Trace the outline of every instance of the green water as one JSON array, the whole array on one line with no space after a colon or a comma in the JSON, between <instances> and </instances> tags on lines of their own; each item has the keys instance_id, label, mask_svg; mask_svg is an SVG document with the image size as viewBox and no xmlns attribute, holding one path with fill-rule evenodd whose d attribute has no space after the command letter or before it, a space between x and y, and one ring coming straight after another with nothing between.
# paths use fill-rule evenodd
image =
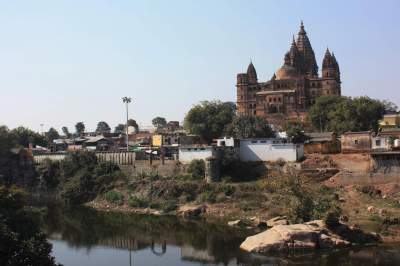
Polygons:
<instances>
[{"instance_id":1,"label":"green water","mask_svg":"<svg viewBox=\"0 0 400 266\"><path fill-rule=\"evenodd\" d=\"M99 212L85 208L76 208L67 210L59 207L50 207L44 221L44 228L47 232L53 245L53 253L57 261L67 266L97 266L142 265L146 266L157 265L168 266L185 265L302 265L400 265L400 247L394 246L367 247L363 248L305 254L298 253L284 256L263 256L250 254L240 250L239 245L251 232L234 229L224 225L208 224L201 222L185 222L173 217L158 217L152 216Z\"/></svg>"}]
</instances>

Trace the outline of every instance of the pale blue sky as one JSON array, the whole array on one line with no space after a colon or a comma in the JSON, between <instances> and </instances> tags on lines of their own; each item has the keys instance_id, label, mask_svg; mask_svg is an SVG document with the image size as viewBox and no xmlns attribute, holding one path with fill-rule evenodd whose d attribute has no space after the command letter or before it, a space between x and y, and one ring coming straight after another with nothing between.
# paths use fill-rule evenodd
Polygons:
<instances>
[{"instance_id":1,"label":"pale blue sky","mask_svg":"<svg viewBox=\"0 0 400 266\"><path fill-rule=\"evenodd\" d=\"M39 131L41 122L46 130L50 125L60 129L64 124L72 130L76 121L84 121L89 130L93 130L98 121L105 120L112 127L125 120L124 108L120 97L129 96L133 98L130 115L144 126L151 124L151 119L156 116L163 116L170 120L182 121L185 113L194 104L202 100L219 99L225 101L235 101L236 93L235 89L236 73L245 71L251 57L261 81L268 80L283 63L283 55L290 47L292 35L298 32L300 20L303 20L320 66L327 45L334 52L340 64L342 75L342 94L351 96L366 95L375 98L388 99L400 105L400 76L399 72L400 52L400 1L248 1L243 0L161 1L94 1L11 1L1 0L0 5L0 123L12 127L24 125Z\"/></svg>"}]
</instances>

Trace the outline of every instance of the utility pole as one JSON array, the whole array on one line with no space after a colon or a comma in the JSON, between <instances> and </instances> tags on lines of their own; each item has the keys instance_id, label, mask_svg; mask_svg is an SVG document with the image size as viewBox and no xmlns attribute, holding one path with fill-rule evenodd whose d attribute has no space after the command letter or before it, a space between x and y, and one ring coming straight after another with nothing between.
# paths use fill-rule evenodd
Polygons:
<instances>
[{"instance_id":1,"label":"utility pole","mask_svg":"<svg viewBox=\"0 0 400 266\"><path fill-rule=\"evenodd\" d=\"M129 143L128 126L128 122L129 118L128 115L129 115L128 110L128 106L130 102L131 104L132 99L129 97L123 97L122 99L124 104L125 102L126 106L126 150L129 151Z\"/></svg>"}]
</instances>

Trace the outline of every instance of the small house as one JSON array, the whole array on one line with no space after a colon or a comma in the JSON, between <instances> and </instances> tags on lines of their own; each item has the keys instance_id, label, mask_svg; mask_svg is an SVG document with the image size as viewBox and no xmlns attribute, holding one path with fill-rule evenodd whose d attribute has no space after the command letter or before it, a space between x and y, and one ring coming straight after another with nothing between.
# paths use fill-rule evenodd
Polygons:
<instances>
[{"instance_id":1,"label":"small house","mask_svg":"<svg viewBox=\"0 0 400 266\"><path fill-rule=\"evenodd\" d=\"M304 147L304 152L307 154L317 153L324 154L329 154L336 153L340 152L340 143L337 139L337 135L333 132L312 132L310 133L305 133L306 136L308 140L305 142Z\"/></svg>"},{"instance_id":2,"label":"small house","mask_svg":"<svg viewBox=\"0 0 400 266\"><path fill-rule=\"evenodd\" d=\"M370 152L372 147L372 143L373 133L372 131L363 131L361 132L346 132L341 135L341 149L342 153L359 153Z\"/></svg>"},{"instance_id":3,"label":"small house","mask_svg":"<svg viewBox=\"0 0 400 266\"><path fill-rule=\"evenodd\" d=\"M252 138L254 139L241 139L240 142L239 156L241 161L276 161L282 159L286 161L298 161L304 157L304 144L299 144L289 143L283 139Z\"/></svg>"}]
</instances>

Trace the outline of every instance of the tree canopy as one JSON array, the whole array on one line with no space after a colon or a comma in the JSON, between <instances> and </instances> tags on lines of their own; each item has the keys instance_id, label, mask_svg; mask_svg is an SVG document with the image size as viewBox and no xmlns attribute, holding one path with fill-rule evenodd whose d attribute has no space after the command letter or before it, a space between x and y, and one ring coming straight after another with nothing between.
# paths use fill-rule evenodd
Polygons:
<instances>
[{"instance_id":1,"label":"tree canopy","mask_svg":"<svg viewBox=\"0 0 400 266\"><path fill-rule=\"evenodd\" d=\"M46 138L40 134L29 129L24 127L20 126L9 131L10 137L11 137L13 141L13 145L16 146L28 147L30 143L35 146L38 145L42 146L46 146L47 144Z\"/></svg>"},{"instance_id":2,"label":"tree canopy","mask_svg":"<svg viewBox=\"0 0 400 266\"><path fill-rule=\"evenodd\" d=\"M114 129L114 133L120 134L125 132L125 125L123 124L118 124Z\"/></svg>"},{"instance_id":3,"label":"tree canopy","mask_svg":"<svg viewBox=\"0 0 400 266\"><path fill-rule=\"evenodd\" d=\"M62 131L64 135L68 138L72 137L71 136L71 134L66 126L64 126L63 128L62 126Z\"/></svg>"},{"instance_id":4,"label":"tree canopy","mask_svg":"<svg viewBox=\"0 0 400 266\"><path fill-rule=\"evenodd\" d=\"M83 122L78 122L75 126L76 132L78 136L82 136L85 131L85 126Z\"/></svg>"},{"instance_id":5,"label":"tree canopy","mask_svg":"<svg viewBox=\"0 0 400 266\"><path fill-rule=\"evenodd\" d=\"M267 138L274 137L275 135L269 124L267 120L263 118L254 116L248 116L242 115L244 116L236 116L233 120L231 124L227 127L226 134L231 136L235 138Z\"/></svg>"},{"instance_id":6,"label":"tree canopy","mask_svg":"<svg viewBox=\"0 0 400 266\"><path fill-rule=\"evenodd\" d=\"M155 117L152 121L153 126L157 128L157 129L161 129L166 127L167 126L167 122L165 118L163 117Z\"/></svg>"},{"instance_id":7,"label":"tree canopy","mask_svg":"<svg viewBox=\"0 0 400 266\"><path fill-rule=\"evenodd\" d=\"M310 120L314 128L319 131L333 131L340 134L347 131L355 131L378 130L378 122L382 117L385 111L385 107L383 103L365 96L353 98L341 96L322 96L316 99L316 103L310 108L309 115Z\"/></svg>"},{"instance_id":8,"label":"tree canopy","mask_svg":"<svg viewBox=\"0 0 400 266\"><path fill-rule=\"evenodd\" d=\"M96 130L96 134L101 134L110 133L111 131L111 129L109 125L104 121L99 121L101 122L98 122Z\"/></svg>"},{"instance_id":9,"label":"tree canopy","mask_svg":"<svg viewBox=\"0 0 400 266\"><path fill-rule=\"evenodd\" d=\"M139 127L136 121L137 120L131 119L130 118L127 122L128 127L130 126L134 127L136 132L140 131L139 130Z\"/></svg>"},{"instance_id":10,"label":"tree canopy","mask_svg":"<svg viewBox=\"0 0 400 266\"><path fill-rule=\"evenodd\" d=\"M191 134L195 134L200 136L204 140L210 143L213 139L221 136L226 130L228 125L232 122L235 115L235 104L231 102L211 101L202 101L201 103L196 105L192 107L186 115L184 121L184 126Z\"/></svg>"},{"instance_id":11,"label":"tree canopy","mask_svg":"<svg viewBox=\"0 0 400 266\"><path fill-rule=\"evenodd\" d=\"M302 123L287 123L284 128L284 129L286 132L288 139L293 143L303 143L307 140L307 136L305 135L304 130L301 124Z\"/></svg>"},{"instance_id":12,"label":"tree canopy","mask_svg":"<svg viewBox=\"0 0 400 266\"><path fill-rule=\"evenodd\" d=\"M56 265L54 257L51 256L52 245L46 240L46 236L41 232L37 221L33 218L35 215L24 209L24 201L25 195L21 190L14 187L8 188L4 186L0 186L0 265L8 266L15 265L36 265L51 266Z\"/></svg>"},{"instance_id":13,"label":"tree canopy","mask_svg":"<svg viewBox=\"0 0 400 266\"><path fill-rule=\"evenodd\" d=\"M47 133L46 131L45 137L46 135L46 139L49 144L53 143L54 138L55 139L58 139L59 138L59 134L57 130L52 127L51 127Z\"/></svg>"}]
</instances>

